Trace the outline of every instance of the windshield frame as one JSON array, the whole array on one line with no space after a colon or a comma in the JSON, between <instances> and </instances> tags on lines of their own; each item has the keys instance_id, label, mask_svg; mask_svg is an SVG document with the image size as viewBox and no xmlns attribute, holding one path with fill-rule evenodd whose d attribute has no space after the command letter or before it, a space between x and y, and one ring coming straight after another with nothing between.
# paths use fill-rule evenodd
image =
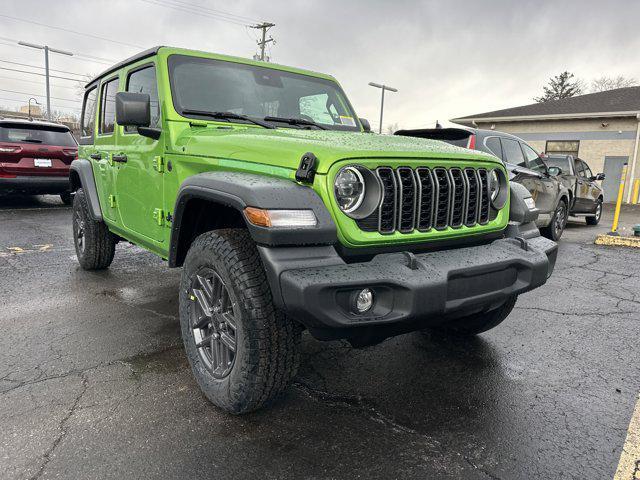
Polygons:
<instances>
[{"instance_id":1,"label":"windshield frame","mask_svg":"<svg viewBox=\"0 0 640 480\"><path fill-rule=\"evenodd\" d=\"M353 117L355 126L321 124L326 130L337 131L362 132L363 130L360 120L347 96L337 81L325 77L302 73L284 68L276 68L248 62L234 61L225 59L183 54L172 54L167 57L167 67L172 105L176 113L182 117L194 120L231 125L255 126L241 120L216 120L200 115L185 113L183 112L192 108L180 105L177 99L174 71L182 59L195 59L204 63L230 63L236 65L240 68L274 70L286 76L299 77L305 77L315 82L330 85L342 99L345 107ZM268 122L277 128L300 129L306 126L287 124L283 122ZM247 115L251 119L263 120L263 116Z\"/></svg>"}]
</instances>

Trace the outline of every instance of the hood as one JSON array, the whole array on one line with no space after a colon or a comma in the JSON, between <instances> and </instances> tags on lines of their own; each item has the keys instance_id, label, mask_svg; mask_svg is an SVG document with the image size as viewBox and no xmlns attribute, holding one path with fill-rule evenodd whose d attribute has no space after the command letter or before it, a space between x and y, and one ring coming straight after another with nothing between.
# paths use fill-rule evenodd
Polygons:
<instances>
[{"instance_id":1,"label":"hood","mask_svg":"<svg viewBox=\"0 0 640 480\"><path fill-rule=\"evenodd\" d=\"M209 126L203 127L187 128L181 132L175 145L185 146L181 153L189 155L206 156L219 159L229 159L297 169L301 158L306 152L311 152L318 158L317 173L326 173L331 165L337 161L346 159L399 158L451 158L488 160L500 163L498 159L488 154L458 147L436 140L358 132L291 129L287 128L267 129L249 127L245 128L218 128Z\"/></svg>"}]
</instances>

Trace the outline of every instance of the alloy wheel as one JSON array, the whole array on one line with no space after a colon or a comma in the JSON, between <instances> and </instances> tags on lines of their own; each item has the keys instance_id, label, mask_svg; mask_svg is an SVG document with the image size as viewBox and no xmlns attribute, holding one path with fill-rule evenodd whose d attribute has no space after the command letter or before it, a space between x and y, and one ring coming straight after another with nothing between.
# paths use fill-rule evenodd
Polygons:
<instances>
[{"instance_id":1,"label":"alloy wheel","mask_svg":"<svg viewBox=\"0 0 640 480\"><path fill-rule=\"evenodd\" d=\"M556 211L554 222L554 232L557 239L565 227L567 221L566 208L562 202L558 207Z\"/></svg>"},{"instance_id":2,"label":"alloy wheel","mask_svg":"<svg viewBox=\"0 0 640 480\"><path fill-rule=\"evenodd\" d=\"M232 370L236 355L237 345L237 330L236 313L234 312L235 304L231 299L227 287L219 275L214 270L206 270L193 275L189 295L191 301L190 316L190 323L196 348L201 359L206 369L214 378L219 379L226 377Z\"/></svg>"},{"instance_id":3,"label":"alloy wheel","mask_svg":"<svg viewBox=\"0 0 640 480\"><path fill-rule=\"evenodd\" d=\"M80 214L81 213L77 211L75 214L75 223L74 221L75 229L75 238L76 244L80 252L84 253L85 249L85 243L84 239L85 229L85 223Z\"/></svg>"},{"instance_id":4,"label":"alloy wheel","mask_svg":"<svg viewBox=\"0 0 640 480\"><path fill-rule=\"evenodd\" d=\"M597 205L595 215L596 220L599 221L601 217L602 213L602 202L598 202Z\"/></svg>"}]
</instances>

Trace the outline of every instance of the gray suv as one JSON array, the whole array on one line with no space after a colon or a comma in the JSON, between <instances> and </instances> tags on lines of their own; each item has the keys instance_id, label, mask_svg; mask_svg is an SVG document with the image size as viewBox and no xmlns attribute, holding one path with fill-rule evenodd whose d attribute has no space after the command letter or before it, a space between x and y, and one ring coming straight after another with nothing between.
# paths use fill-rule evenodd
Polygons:
<instances>
[{"instance_id":1,"label":"gray suv","mask_svg":"<svg viewBox=\"0 0 640 480\"><path fill-rule=\"evenodd\" d=\"M541 157L534 149L521 139L511 134L496 131L462 127L457 128L443 128L402 130L396 131L395 135L434 139L443 141L461 147L478 150L493 154L503 161L509 172L511 181L522 184L531 194L539 211L539 216L536 223L543 235L555 241L561 237L569 217L570 198L569 191L558 178L552 175Z\"/></svg>"}]
</instances>

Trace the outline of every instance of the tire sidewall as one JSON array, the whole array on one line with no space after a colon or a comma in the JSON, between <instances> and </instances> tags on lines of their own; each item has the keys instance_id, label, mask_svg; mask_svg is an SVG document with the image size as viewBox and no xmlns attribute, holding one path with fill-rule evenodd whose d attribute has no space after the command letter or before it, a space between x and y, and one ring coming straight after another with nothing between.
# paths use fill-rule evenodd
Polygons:
<instances>
[{"instance_id":1,"label":"tire sidewall","mask_svg":"<svg viewBox=\"0 0 640 480\"><path fill-rule=\"evenodd\" d=\"M553 215L552 220L550 227L550 231L552 240L556 241L560 239L563 233L567 223L568 219L568 214L567 205L564 200L560 200L555 210ZM561 207L564 209L564 215L565 217L563 222L562 227L559 232L556 232L555 226L558 214L560 213Z\"/></svg>"}]
</instances>

